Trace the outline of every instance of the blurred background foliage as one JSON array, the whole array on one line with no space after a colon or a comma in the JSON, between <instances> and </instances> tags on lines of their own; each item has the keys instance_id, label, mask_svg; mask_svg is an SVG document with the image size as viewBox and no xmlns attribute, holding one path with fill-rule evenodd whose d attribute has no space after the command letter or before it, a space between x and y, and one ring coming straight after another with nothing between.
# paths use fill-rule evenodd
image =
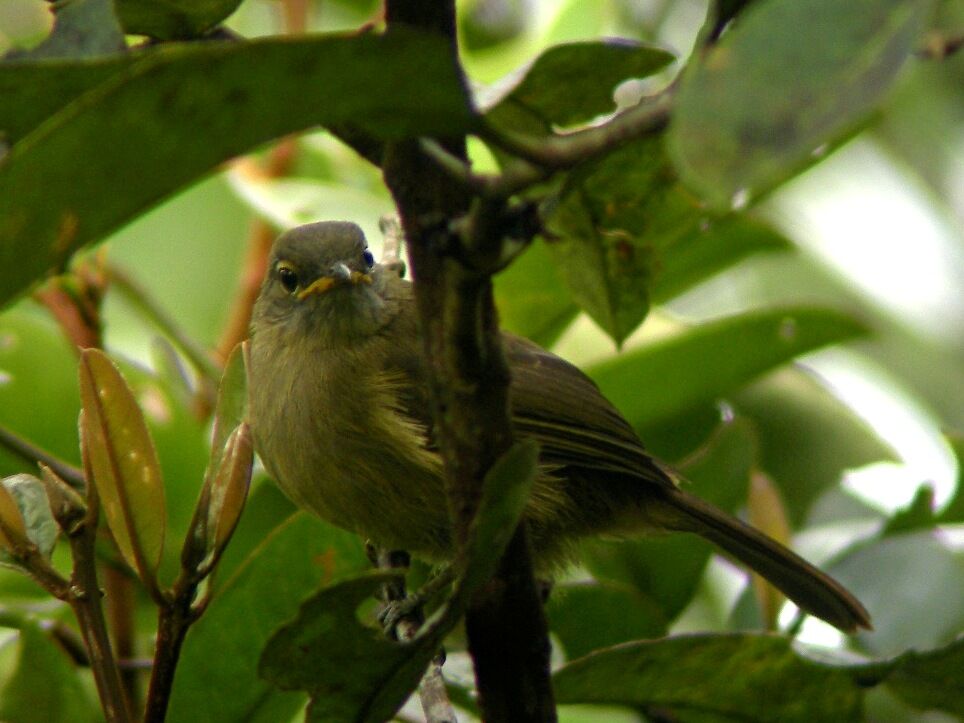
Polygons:
<instances>
[{"instance_id":1,"label":"blurred background foliage","mask_svg":"<svg viewBox=\"0 0 964 723\"><path fill-rule=\"evenodd\" d=\"M560 585L548 607L559 664L618 642L693 631L792 630L801 641L871 660L948 645L964 630L964 494L960 488L964 418L964 51L942 59L912 58L871 115L814 151L809 169L761 196L733 195L734 216L691 205L692 192L673 178L660 149L636 145L568 176L549 207L549 243L540 240L495 281L502 322L584 367L636 427L652 452L682 470L698 493L731 510L741 510L846 583L869 608L877 630L846 640L817 620L803 622L697 541L679 538L587 544L585 565ZM208 431L196 412L198 380L142 301L150 299L202 348L218 349L260 223L275 231L320 218L354 220L379 248L378 218L393 208L378 172L327 133L315 129L290 140L281 172L266 172L270 148L224 166L129 223L72 264L123 269L141 291L110 284L103 302L104 345L118 358L147 415L166 477L171 540L184 535L206 464ZM218 570L216 601L188 638L172 702L171 720L278 720L301 715L303 697L273 689L256 675L258 655L271 632L325 576L366 566L358 541L294 510L260 473L235 539ZM506 77L556 44L610 37L630 38L668 50L675 57L639 59L654 66L614 92L624 105L665 85L690 54L707 8L701 0L468 0L459 3L462 61L481 103L501 103L506 125L549 128L572 120L525 117L505 99ZM76 465L78 460L76 357L48 310L28 293L0 314L0 424ZM69 612L18 572L0 567L0 672L0 720L95 720L91 682L75 673L44 631L70 621ZM159 13L139 0L122 0L116 5L127 30L169 38L197 35L229 15L226 26L246 38L298 31L277 0L208 1L187 12L173 0ZM964 713L959 661L944 693L930 695L914 682L877 688L866 695L867 717L875 721L948 720ZM50 14L40 0L0 0L0 52L33 48L50 32ZM379 18L377 1L319 0L308 4L307 31L352 30ZM559 108L573 89L601 82L551 69L525 100L532 107ZM638 267L598 252L637 218L655 219ZM964 1L940 1L918 45L964 29ZM617 693L579 694L578 669L559 679L560 701L655 705ZM574 705L561 708L563 721L638 720L641 712ZM146 597L137 592L135 655L148 654L155 625ZM471 676L454 640L446 669L456 686L468 686ZM475 141L470 147L476 169L494 170L501 159ZM0 450L1 474L30 470L22 461ZM682 679L644 682L652 691L686 684ZM167 545L165 565L176 565L177 545ZM587 233L600 235L599 246L577 243ZM637 172L623 187L607 179ZM43 696L23 693L43 680Z\"/></svg>"}]
</instances>

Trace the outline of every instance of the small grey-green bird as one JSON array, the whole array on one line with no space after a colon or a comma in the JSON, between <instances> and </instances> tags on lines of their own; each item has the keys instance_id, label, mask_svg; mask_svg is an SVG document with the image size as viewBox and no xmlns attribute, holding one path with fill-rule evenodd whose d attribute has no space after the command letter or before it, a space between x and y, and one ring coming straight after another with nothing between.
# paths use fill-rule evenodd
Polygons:
<instances>
[{"instance_id":1,"label":"small grey-green bird","mask_svg":"<svg viewBox=\"0 0 964 723\"><path fill-rule=\"evenodd\" d=\"M444 492L442 462L434 443L426 368L422 358L411 284L375 261L360 227L346 222L321 222L294 228L276 240L253 316L250 364L250 413L256 448L268 472L296 503L336 525L366 537L379 544L437 561L453 557L453 539ZM587 376L574 366L529 341L507 333L502 337L511 372L510 400L515 433L540 442L540 471L525 511L537 571L545 575L570 558L580 537L665 531L690 532L702 536L766 578L803 609L848 632L871 624L865 608L842 585L764 534L685 491L647 453L635 432Z\"/></svg>"}]
</instances>

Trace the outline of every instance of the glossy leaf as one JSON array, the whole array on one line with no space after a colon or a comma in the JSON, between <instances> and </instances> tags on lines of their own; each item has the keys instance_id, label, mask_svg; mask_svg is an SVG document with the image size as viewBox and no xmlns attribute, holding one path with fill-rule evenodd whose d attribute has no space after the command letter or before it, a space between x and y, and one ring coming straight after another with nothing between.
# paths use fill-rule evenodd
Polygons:
<instances>
[{"instance_id":1,"label":"glossy leaf","mask_svg":"<svg viewBox=\"0 0 964 723\"><path fill-rule=\"evenodd\" d=\"M0 719L12 723L39 721L46 723L92 723L102 719L95 710L88 691L76 667L72 665L63 649L55 643L36 621L26 619L18 622L18 636L15 666L0 690Z\"/></svg>"},{"instance_id":2,"label":"glossy leaf","mask_svg":"<svg viewBox=\"0 0 964 723\"><path fill-rule=\"evenodd\" d=\"M188 569L200 576L206 576L217 562L232 535L240 517L247 496L251 478L254 452L250 427L245 423L241 423L226 441L215 475L205 481L194 519L188 533L188 540L185 544L183 563Z\"/></svg>"},{"instance_id":3,"label":"glossy leaf","mask_svg":"<svg viewBox=\"0 0 964 723\"><path fill-rule=\"evenodd\" d=\"M124 560L135 570L149 589L157 587L156 572L162 555L166 523L166 513L163 482L155 448L141 411L130 389L118 370L104 353L94 348L82 351L80 367L80 385L83 412L82 442L103 507L105 518Z\"/></svg>"},{"instance_id":4,"label":"glossy leaf","mask_svg":"<svg viewBox=\"0 0 964 723\"><path fill-rule=\"evenodd\" d=\"M284 689L304 689L312 693L308 721L382 721L391 718L414 690L447 633L457 624L473 592L490 578L519 521L537 470L538 446L529 440L516 444L492 466L484 481L483 494L461 562L462 569L451 598L423 627L411 643L401 644L389 641L382 632L360 624L356 610L362 602L371 597L398 573L380 571L359 576L320 590L303 604L295 621L277 630L264 650L259 668L261 674Z\"/></svg>"},{"instance_id":5,"label":"glossy leaf","mask_svg":"<svg viewBox=\"0 0 964 723\"><path fill-rule=\"evenodd\" d=\"M0 536L0 545L3 549L3 558L7 557L9 553L14 553L29 543L25 522L13 494L7 489L6 485L0 485Z\"/></svg>"},{"instance_id":6,"label":"glossy leaf","mask_svg":"<svg viewBox=\"0 0 964 723\"><path fill-rule=\"evenodd\" d=\"M247 401L247 367L248 345L245 341L234 348L227 359L218 390L213 425L211 458L205 476L206 483L217 473L228 439L246 419Z\"/></svg>"},{"instance_id":7,"label":"glossy leaf","mask_svg":"<svg viewBox=\"0 0 964 723\"><path fill-rule=\"evenodd\" d=\"M799 653L788 639L773 635L687 635L655 641L641 641L603 650L565 665L552 676L558 703L594 703L623 704L664 711L678 721L780 721L784 723L830 723L859 720L862 707L862 692L846 669L819 663Z\"/></svg>"},{"instance_id":8,"label":"glossy leaf","mask_svg":"<svg viewBox=\"0 0 964 723\"><path fill-rule=\"evenodd\" d=\"M130 34L145 35L162 40L187 39L198 37L213 28L228 17L240 4L241 0L114 0L117 14L126 32Z\"/></svg>"},{"instance_id":9,"label":"glossy leaf","mask_svg":"<svg viewBox=\"0 0 964 723\"><path fill-rule=\"evenodd\" d=\"M320 123L331 125L349 123L381 138L398 138L468 129L474 120L446 42L431 34L398 30L383 35L323 36L301 39L269 39L238 43L201 43L157 48L91 93L84 94L10 149L0 165L0 299L9 299L50 268L59 266L76 250L107 235L170 193L213 169L218 164L274 137ZM53 62L46 66L51 77L70 65ZM33 90L22 86L12 102L18 103ZM203 118L205 133L198 133L198 118Z\"/></svg>"},{"instance_id":10,"label":"glossy leaf","mask_svg":"<svg viewBox=\"0 0 964 723\"><path fill-rule=\"evenodd\" d=\"M745 205L751 198L771 188L818 156L822 146L834 141L857 123L878 103L911 53L935 3L931 0L854 0L844 3L833 0L773 0L752 5L720 42L698 56L683 75L669 137L671 153L683 180L720 211Z\"/></svg>"},{"instance_id":11,"label":"glossy leaf","mask_svg":"<svg viewBox=\"0 0 964 723\"><path fill-rule=\"evenodd\" d=\"M838 312L802 307L753 311L704 323L613 358L591 368L590 373L603 391L635 426L644 426L691 409L702 402L713 401L736 390L751 379L808 351L852 338L864 333L864 327L853 319ZM644 393L624 394L625 389L644 390Z\"/></svg>"},{"instance_id":12,"label":"glossy leaf","mask_svg":"<svg viewBox=\"0 0 964 723\"><path fill-rule=\"evenodd\" d=\"M556 45L546 50L532 62L518 81L501 95L486 113L487 119L499 126L518 129L540 128L547 132L554 126L574 125L615 110L613 94L617 85L626 79L648 77L675 60L672 54L659 48L649 47L625 40L612 40L605 42L579 42Z\"/></svg>"},{"instance_id":13,"label":"glossy leaf","mask_svg":"<svg viewBox=\"0 0 964 723\"><path fill-rule=\"evenodd\" d=\"M192 628L186 640L178 668L168 716L169 720L248 720L271 708L275 720L288 720L305 704L304 695L278 691L257 675L258 657L273 631L294 617L302 600L320 585L366 568L368 564L361 541L356 536L333 527L306 513L298 513L272 531L220 587L204 615ZM212 666L211 651L219 651L217 664Z\"/></svg>"},{"instance_id":14,"label":"glossy leaf","mask_svg":"<svg viewBox=\"0 0 964 723\"><path fill-rule=\"evenodd\" d=\"M554 586L546 610L550 630L562 645L568 659L580 657L597 649L632 640L658 637L665 634L669 622L660 606L637 589L623 584L605 581L601 582L568 583Z\"/></svg>"}]
</instances>

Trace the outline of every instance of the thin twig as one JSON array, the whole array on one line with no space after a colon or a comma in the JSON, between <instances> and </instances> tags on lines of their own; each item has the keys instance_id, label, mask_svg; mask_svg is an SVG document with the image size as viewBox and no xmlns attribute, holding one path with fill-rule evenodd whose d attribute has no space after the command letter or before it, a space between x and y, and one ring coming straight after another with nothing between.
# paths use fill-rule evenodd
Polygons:
<instances>
[{"instance_id":1,"label":"thin twig","mask_svg":"<svg viewBox=\"0 0 964 723\"><path fill-rule=\"evenodd\" d=\"M612 151L627 142L663 129L668 123L675 93L675 86L670 86L657 96L620 113L601 125L567 134L538 137L497 128L483 120L478 129L478 134L482 139L503 150L536 166L554 170L566 169L584 161Z\"/></svg>"},{"instance_id":2,"label":"thin twig","mask_svg":"<svg viewBox=\"0 0 964 723\"><path fill-rule=\"evenodd\" d=\"M172 689L176 669L184 639L190 626L197 618L197 611L192 609L192 603L196 594L198 582L182 571L166 603L160 606L153 664L144 717L144 723L164 723Z\"/></svg>"},{"instance_id":3,"label":"thin twig","mask_svg":"<svg viewBox=\"0 0 964 723\"><path fill-rule=\"evenodd\" d=\"M41 463L47 466L72 487L82 492L87 487L82 470L57 457L28 441L9 429L0 425L0 445L27 462L33 464Z\"/></svg>"},{"instance_id":4,"label":"thin twig","mask_svg":"<svg viewBox=\"0 0 964 723\"><path fill-rule=\"evenodd\" d=\"M520 159L511 160L499 174L478 174L473 172L467 163L447 151L443 146L433 139L421 139L420 143L423 151L430 157L447 173L455 180L465 186L475 195L490 199L505 199L548 178L553 171L532 164Z\"/></svg>"},{"instance_id":5,"label":"thin twig","mask_svg":"<svg viewBox=\"0 0 964 723\"><path fill-rule=\"evenodd\" d=\"M73 570L70 588L71 594L68 599L78 621L90 658L91 666L107 723L128 723L132 718L119 670L114 657L104 618L101 600L102 595L97 580L95 542L99 502L95 486L90 484L87 501L87 514L84 522L68 538L73 556Z\"/></svg>"}]
</instances>

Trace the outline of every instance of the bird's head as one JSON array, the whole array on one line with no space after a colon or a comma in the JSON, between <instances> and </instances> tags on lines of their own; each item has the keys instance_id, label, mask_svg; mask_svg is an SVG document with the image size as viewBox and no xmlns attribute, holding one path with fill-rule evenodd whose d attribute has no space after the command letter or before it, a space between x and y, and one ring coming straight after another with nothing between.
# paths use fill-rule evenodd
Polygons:
<instances>
[{"instance_id":1,"label":"bird's head","mask_svg":"<svg viewBox=\"0 0 964 723\"><path fill-rule=\"evenodd\" d=\"M253 327L255 332L266 327L285 334L302 334L326 344L350 343L375 333L391 318L392 306L385 298L385 270L376 263L361 229L355 224L344 222L320 222L291 229L278 238L273 246L266 275L254 311Z\"/></svg>"}]
</instances>

